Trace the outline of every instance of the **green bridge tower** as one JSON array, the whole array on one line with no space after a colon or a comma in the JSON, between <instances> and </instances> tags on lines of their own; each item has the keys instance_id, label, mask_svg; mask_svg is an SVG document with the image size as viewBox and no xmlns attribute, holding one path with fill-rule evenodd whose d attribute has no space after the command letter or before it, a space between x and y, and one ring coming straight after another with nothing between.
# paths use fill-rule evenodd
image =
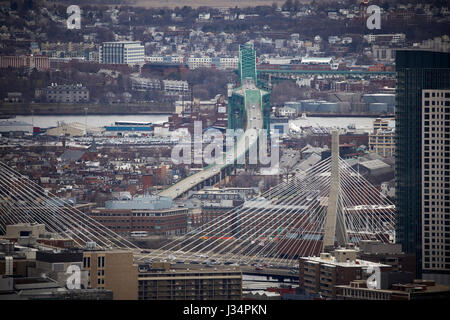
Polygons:
<instances>
[{"instance_id":1,"label":"green bridge tower","mask_svg":"<svg viewBox=\"0 0 450 320\"><path fill-rule=\"evenodd\" d=\"M267 130L268 134L270 130L270 114L271 110L270 103L270 92L260 89L257 83L256 56L254 48L252 44L239 45L239 65L240 87L233 90L231 96L228 100L228 128L233 129L246 129L245 126L247 122L247 106L256 105L261 108L263 124L262 128Z\"/></svg>"}]
</instances>

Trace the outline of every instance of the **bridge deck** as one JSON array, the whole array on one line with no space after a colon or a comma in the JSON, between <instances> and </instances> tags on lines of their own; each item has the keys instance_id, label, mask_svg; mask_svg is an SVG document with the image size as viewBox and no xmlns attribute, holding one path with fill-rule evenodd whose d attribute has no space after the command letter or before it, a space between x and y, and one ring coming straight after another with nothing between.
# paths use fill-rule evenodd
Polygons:
<instances>
[{"instance_id":1,"label":"bridge deck","mask_svg":"<svg viewBox=\"0 0 450 320\"><path fill-rule=\"evenodd\" d=\"M197 185L206 180L211 178L220 173L223 168L234 162L234 160L240 159L245 156L245 154L248 149L246 141L255 142L254 138L255 131L251 130L246 130L244 134L230 151L224 155L222 163L215 163L207 167L202 171L187 177L181 181L160 192L159 195L169 197L174 199L185 193ZM245 94L245 106L247 117L246 129L262 129L263 125L261 101L261 93L259 89L254 86L254 84L248 84L243 87Z\"/></svg>"}]
</instances>

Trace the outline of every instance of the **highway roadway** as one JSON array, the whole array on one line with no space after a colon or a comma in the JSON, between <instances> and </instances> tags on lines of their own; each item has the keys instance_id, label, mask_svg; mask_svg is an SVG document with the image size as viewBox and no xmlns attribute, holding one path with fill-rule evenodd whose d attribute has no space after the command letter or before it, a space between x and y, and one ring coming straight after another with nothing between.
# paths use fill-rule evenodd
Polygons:
<instances>
[{"instance_id":1,"label":"highway roadway","mask_svg":"<svg viewBox=\"0 0 450 320\"><path fill-rule=\"evenodd\" d=\"M189 176L159 193L160 196L169 197L173 199L177 198L204 181L212 178L220 173L222 169L226 167L232 160L239 159L244 156L247 150L245 140L253 141L256 131L247 129L263 129L263 120L261 103L260 99L255 99L257 89L253 83L245 83L242 88L245 96L247 116L246 129L244 133L231 150L227 153L223 155L223 163L215 163L207 167L203 170Z\"/></svg>"}]
</instances>

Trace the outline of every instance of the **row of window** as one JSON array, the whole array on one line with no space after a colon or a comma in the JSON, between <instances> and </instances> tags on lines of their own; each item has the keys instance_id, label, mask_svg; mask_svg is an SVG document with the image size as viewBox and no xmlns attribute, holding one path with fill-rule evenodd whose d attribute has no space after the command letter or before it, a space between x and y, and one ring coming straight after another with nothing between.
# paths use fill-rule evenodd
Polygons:
<instances>
[{"instance_id":1,"label":"row of window","mask_svg":"<svg viewBox=\"0 0 450 320\"><path fill-rule=\"evenodd\" d=\"M343 289L343 295L344 297L355 298L359 298L377 300L390 300L391 294L382 292L364 290L348 289Z\"/></svg>"},{"instance_id":2,"label":"row of window","mask_svg":"<svg viewBox=\"0 0 450 320\"><path fill-rule=\"evenodd\" d=\"M441 97L450 98L450 92L431 92L431 97ZM424 92L424 97L426 98L430 98L430 92Z\"/></svg>"},{"instance_id":3,"label":"row of window","mask_svg":"<svg viewBox=\"0 0 450 320\"><path fill-rule=\"evenodd\" d=\"M434 268L432 269L437 268L444 268L448 270L450 270L450 264L444 264L430 263L432 264L428 263L425 263L424 266L425 269Z\"/></svg>"},{"instance_id":4,"label":"row of window","mask_svg":"<svg viewBox=\"0 0 450 320\"><path fill-rule=\"evenodd\" d=\"M445 101L425 100L424 103L425 106L450 106L450 101ZM433 113L435 108L431 108L432 110Z\"/></svg>"}]
</instances>

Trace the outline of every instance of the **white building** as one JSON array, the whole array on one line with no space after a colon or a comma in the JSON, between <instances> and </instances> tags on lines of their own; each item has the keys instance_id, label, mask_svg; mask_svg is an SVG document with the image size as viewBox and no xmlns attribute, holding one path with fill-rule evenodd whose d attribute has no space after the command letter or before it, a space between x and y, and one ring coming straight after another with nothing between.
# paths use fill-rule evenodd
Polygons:
<instances>
[{"instance_id":1,"label":"white building","mask_svg":"<svg viewBox=\"0 0 450 320\"><path fill-rule=\"evenodd\" d=\"M176 55L178 56L147 56L145 57L145 61L148 63L174 63L183 64L185 60L184 56L180 55Z\"/></svg>"},{"instance_id":2,"label":"white building","mask_svg":"<svg viewBox=\"0 0 450 320\"><path fill-rule=\"evenodd\" d=\"M175 80L163 80L163 85L164 89L163 89L166 95L185 95L185 96L189 95L190 91L189 90L189 86L187 81Z\"/></svg>"},{"instance_id":3,"label":"white building","mask_svg":"<svg viewBox=\"0 0 450 320\"><path fill-rule=\"evenodd\" d=\"M450 90L422 90L422 175L422 202L422 219L421 223L422 229L422 261L423 279L432 280L442 284L450 284L450 264L448 258L450 252L448 245L450 238L448 227L450 210L449 192L450 188L449 183L450 170L449 165L450 159L448 147L450 139L448 131L449 127L450 99Z\"/></svg>"},{"instance_id":4,"label":"white building","mask_svg":"<svg viewBox=\"0 0 450 320\"><path fill-rule=\"evenodd\" d=\"M284 106L284 107L278 109L278 112L279 116L284 117L295 117L297 114L297 110L294 108Z\"/></svg>"},{"instance_id":5,"label":"white building","mask_svg":"<svg viewBox=\"0 0 450 320\"><path fill-rule=\"evenodd\" d=\"M333 63L333 59L330 57L305 57L301 59L301 64L314 65L332 65Z\"/></svg>"},{"instance_id":6,"label":"white building","mask_svg":"<svg viewBox=\"0 0 450 320\"><path fill-rule=\"evenodd\" d=\"M212 58L210 57L204 56L200 57L190 56L187 60L187 62L189 69L194 69L202 67L210 68L212 64Z\"/></svg>"},{"instance_id":7,"label":"white building","mask_svg":"<svg viewBox=\"0 0 450 320\"><path fill-rule=\"evenodd\" d=\"M214 57L216 58L212 58L212 64L216 66L216 68L224 70L233 70L238 69L239 58L237 57Z\"/></svg>"},{"instance_id":8,"label":"white building","mask_svg":"<svg viewBox=\"0 0 450 320\"><path fill-rule=\"evenodd\" d=\"M295 60L295 58L291 57L269 57L265 59L265 62L271 64L290 64L292 60Z\"/></svg>"},{"instance_id":9,"label":"white building","mask_svg":"<svg viewBox=\"0 0 450 320\"><path fill-rule=\"evenodd\" d=\"M369 35L364 35L364 39L369 43L372 43L381 40L387 41L391 43L391 44L395 44L406 41L406 35L404 34L367 34Z\"/></svg>"},{"instance_id":10,"label":"white building","mask_svg":"<svg viewBox=\"0 0 450 320\"><path fill-rule=\"evenodd\" d=\"M1 134L8 133L15 133L13 132L20 133L33 133L33 127L31 124L19 121L13 121L7 120L9 121L1 121L0 124L0 132Z\"/></svg>"},{"instance_id":11,"label":"white building","mask_svg":"<svg viewBox=\"0 0 450 320\"><path fill-rule=\"evenodd\" d=\"M99 51L99 57L100 63L111 64L120 64L139 65L145 63L145 49L143 45L138 41L119 41L117 42L105 42L100 46Z\"/></svg>"},{"instance_id":12,"label":"white building","mask_svg":"<svg viewBox=\"0 0 450 320\"><path fill-rule=\"evenodd\" d=\"M157 90L161 90L161 84L160 80L156 79L145 78L137 77L131 77L132 89L134 91L140 91Z\"/></svg>"},{"instance_id":13,"label":"white building","mask_svg":"<svg viewBox=\"0 0 450 320\"><path fill-rule=\"evenodd\" d=\"M146 62L151 63L162 63L164 61L164 57L162 56L146 56L145 59Z\"/></svg>"},{"instance_id":14,"label":"white building","mask_svg":"<svg viewBox=\"0 0 450 320\"><path fill-rule=\"evenodd\" d=\"M45 94L47 102L75 103L89 102L89 90L81 84L67 85L58 85L57 83L53 83L45 89Z\"/></svg>"}]
</instances>

